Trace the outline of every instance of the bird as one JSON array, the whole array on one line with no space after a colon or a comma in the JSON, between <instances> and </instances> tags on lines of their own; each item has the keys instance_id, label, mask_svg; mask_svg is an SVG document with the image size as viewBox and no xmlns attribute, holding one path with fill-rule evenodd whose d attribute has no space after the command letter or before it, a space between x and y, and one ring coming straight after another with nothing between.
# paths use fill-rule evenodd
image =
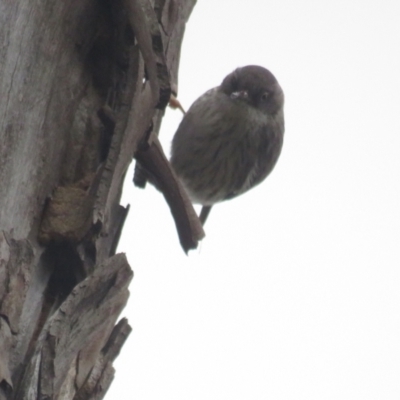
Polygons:
<instances>
[{"instance_id":1,"label":"bird","mask_svg":"<svg viewBox=\"0 0 400 400\"><path fill-rule=\"evenodd\" d=\"M203 205L199 218L204 225L212 207L218 203L235 198L251 189L263 181L271 172L275 166L282 150L284 134L284 93L275 76L266 68L256 65L249 65L236 69L225 77L220 85L207 91L194 102L184 116L172 140L170 163L193 203Z\"/></svg>"}]
</instances>

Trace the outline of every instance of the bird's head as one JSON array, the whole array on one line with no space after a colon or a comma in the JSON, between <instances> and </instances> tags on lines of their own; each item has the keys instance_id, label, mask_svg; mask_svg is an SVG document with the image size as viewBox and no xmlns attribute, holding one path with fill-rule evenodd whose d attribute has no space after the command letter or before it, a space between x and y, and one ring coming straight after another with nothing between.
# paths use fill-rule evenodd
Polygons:
<instances>
[{"instance_id":1,"label":"bird's head","mask_svg":"<svg viewBox=\"0 0 400 400\"><path fill-rule=\"evenodd\" d=\"M252 65L238 68L230 74L226 76L219 88L225 94L235 101L243 101L256 108L272 116L283 108L284 98L283 92L279 84L273 74L265 68L258 66Z\"/></svg>"}]
</instances>

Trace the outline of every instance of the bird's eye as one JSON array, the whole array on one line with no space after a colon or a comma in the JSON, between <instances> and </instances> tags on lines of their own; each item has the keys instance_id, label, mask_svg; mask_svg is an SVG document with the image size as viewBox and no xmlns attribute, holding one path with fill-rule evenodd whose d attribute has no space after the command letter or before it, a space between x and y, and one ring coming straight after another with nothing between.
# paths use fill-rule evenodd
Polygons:
<instances>
[{"instance_id":1,"label":"bird's eye","mask_svg":"<svg viewBox=\"0 0 400 400\"><path fill-rule=\"evenodd\" d=\"M230 83L230 87L232 91L232 92L237 91L238 87L238 84L237 79L233 78Z\"/></svg>"},{"instance_id":2,"label":"bird's eye","mask_svg":"<svg viewBox=\"0 0 400 400\"><path fill-rule=\"evenodd\" d=\"M270 95L270 93L268 92L264 92L261 97L261 101L265 102L266 101L267 101Z\"/></svg>"}]
</instances>

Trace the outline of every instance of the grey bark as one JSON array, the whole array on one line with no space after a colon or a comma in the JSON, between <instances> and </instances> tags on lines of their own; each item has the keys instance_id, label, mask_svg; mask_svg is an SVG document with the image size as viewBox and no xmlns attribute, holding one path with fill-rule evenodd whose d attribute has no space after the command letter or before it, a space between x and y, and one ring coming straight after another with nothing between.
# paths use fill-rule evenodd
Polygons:
<instances>
[{"instance_id":1,"label":"grey bark","mask_svg":"<svg viewBox=\"0 0 400 400\"><path fill-rule=\"evenodd\" d=\"M176 94L180 49L186 23L197 0L30 0L0 0L0 399L102 399L115 375L112 365L131 329L125 318L117 320L128 299L128 286L133 274L125 256L115 251L128 209L119 205L123 179L134 155L156 179L168 202L175 219L180 241L185 251L195 247L204 234L192 207L169 165L157 138L158 128L172 92Z\"/></svg>"}]
</instances>

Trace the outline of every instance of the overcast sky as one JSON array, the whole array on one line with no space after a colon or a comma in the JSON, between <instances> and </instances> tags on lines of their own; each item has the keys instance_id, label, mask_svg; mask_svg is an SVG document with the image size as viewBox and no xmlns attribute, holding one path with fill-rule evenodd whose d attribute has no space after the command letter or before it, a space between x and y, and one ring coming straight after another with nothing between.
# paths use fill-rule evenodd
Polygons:
<instances>
[{"instance_id":1,"label":"overcast sky","mask_svg":"<svg viewBox=\"0 0 400 400\"><path fill-rule=\"evenodd\" d=\"M400 397L400 1L377 1L199 0L188 23L181 55L179 98L185 108L208 89L218 85L226 75L239 66L258 64L270 69L280 82L286 97L285 110L286 128L284 148L276 168L264 183L241 197L214 207L206 224L206 236L199 249L186 256L181 250L171 215L162 195L150 187L143 191L133 187L129 173L122 202L132 205L118 251L126 252L134 272L129 303L122 315L128 318L133 330L116 363L116 378L106 398L145 400L301 399L312 400L364 399L390 400ZM179 111L167 110L160 136L167 152L173 135L182 117Z\"/></svg>"}]
</instances>

